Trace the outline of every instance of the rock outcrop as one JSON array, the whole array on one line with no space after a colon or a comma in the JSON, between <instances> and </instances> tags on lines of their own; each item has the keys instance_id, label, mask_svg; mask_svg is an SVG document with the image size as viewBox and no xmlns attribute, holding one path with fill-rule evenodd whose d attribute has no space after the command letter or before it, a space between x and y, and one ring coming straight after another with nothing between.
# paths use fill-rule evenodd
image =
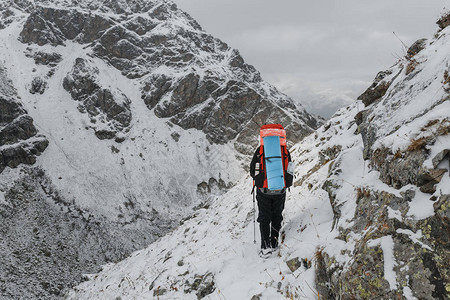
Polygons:
<instances>
[{"instance_id":1,"label":"rock outcrop","mask_svg":"<svg viewBox=\"0 0 450 300\"><path fill-rule=\"evenodd\" d=\"M44 93L47 86L46 80L45 82L44 79L39 76L34 78L31 84L30 90L29 90L31 94L33 94L37 93L42 94Z\"/></svg>"},{"instance_id":2,"label":"rock outcrop","mask_svg":"<svg viewBox=\"0 0 450 300\"><path fill-rule=\"evenodd\" d=\"M445 30L431 42L424 39L418 41L410 47L407 57L387 71L378 74L372 86L358 98L364 103L365 109L357 113L353 121L358 127L354 134L360 135L363 146L363 157L371 171L384 185L379 185L368 182L362 185L342 181L346 158L345 152L338 152L329 167L329 175L322 187L328 194L334 215L333 225L339 232L338 238L352 247L344 250L340 253L348 258L344 263L339 255L329 255L333 250L321 250L316 263L316 284L320 294L335 299L415 298L420 299L448 299L450 287L449 282L448 262L450 258L450 238L449 205L450 193L447 187L450 168L448 155L450 126L448 115L450 109L448 105L449 95L439 74L445 74L448 62L448 47L449 31ZM354 203L340 196L346 184L353 184L356 198ZM337 117L328 126L343 133L346 125L340 122L340 129L335 127ZM344 215L350 204L355 213ZM426 93L432 93L435 97L428 97ZM411 70L412 60L415 66Z\"/></svg>"},{"instance_id":3,"label":"rock outcrop","mask_svg":"<svg viewBox=\"0 0 450 300\"><path fill-rule=\"evenodd\" d=\"M99 73L98 68L89 65L89 61L82 58L77 58L71 72L64 78L63 86L71 95L74 100L81 102L78 107L80 112L88 114L96 135L100 139L111 139L117 136L117 133L126 129L130 124L132 117L130 109L130 99L118 89L101 87L98 79Z\"/></svg>"},{"instance_id":4,"label":"rock outcrop","mask_svg":"<svg viewBox=\"0 0 450 300\"><path fill-rule=\"evenodd\" d=\"M61 45L65 45L65 41L72 40L82 43L86 43L93 42L99 35L103 31L108 28L113 24L112 20L103 17L97 14L92 15L87 12L82 12L72 9L37 6L27 19L20 36L21 41L25 43L33 43L40 46L48 44L54 46Z\"/></svg>"},{"instance_id":5,"label":"rock outcrop","mask_svg":"<svg viewBox=\"0 0 450 300\"><path fill-rule=\"evenodd\" d=\"M26 164L30 165L34 164L38 155L44 151L48 144L47 140L43 135L39 134L33 123L33 119L30 117L17 100L16 92L7 77L5 70L0 65L0 173L7 167L14 168L22 164Z\"/></svg>"},{"instance_id":6,"label":"rock outcrop","mask_svg":"<svg viewBox=\"0 0 450 300\"><path fill-rule=\"evenodd\" d=\"M62 57L59 53L53 52L52 53L41 51L36 51L33 56L36 65L47 65L51 67L55 67L62 59Z\"/></svg>"},{"instance_id":7,"label":"rock outcrop","mask_svg":"<svg viewBox=\"0 0 450 300\"><path fill-rule=\"evenodd\" d=\"M446 28L446 27L450 25L450 12L447 12L442 15L436 23L440 28L441 30Z\"/></svg>"}]
</instances>

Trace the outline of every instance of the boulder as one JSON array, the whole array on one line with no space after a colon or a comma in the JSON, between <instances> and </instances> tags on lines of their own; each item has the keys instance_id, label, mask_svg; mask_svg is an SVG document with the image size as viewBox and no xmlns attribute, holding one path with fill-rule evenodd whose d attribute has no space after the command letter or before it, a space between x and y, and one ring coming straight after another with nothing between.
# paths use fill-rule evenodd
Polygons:
<instances>
[{"instance_id":1,"label":"boulder","mask_svg":"<svg viewBox=\"0 0 450 300\"><path fill-rule=\"evenodd\" d=\"M5 97L0 95L0 174L6 167L15 168L21 164L34 164L36 160L36 156L40 155L44 151L48 145L47 139L43 136L39 134L33 123L33 120L15 99Z\"/></svg>"},{"instance_id":2,"label":"boulder","mask_svg":"<svg viewBox=\"0 0 450 300\"><path fill-rule=\"evenodd\" d=\"M32 81L29 91L31 94L35 94L37 93L42 94L44 93L47 86L47 84L42 77L36 76Z\"/></svg>"},{"instance_id":3,"label":"boulder","mask_svg":"<svg viewBox=\"0 0 450 300\"><path fill-rule=\"evenodd\" d=\"M450 25L450 12L447 12L440 17L436 23L439 27L441 30L445 28Z\"/></svg>"},{"instance_id":4,"label":"boulder","mask_svg":"<svg viewBox=\"0 0 450 300\"><path fill-rule=\"evenodd\" d=\"M35 63L35 64L42 65L47 65L53 67L57 65L62 59L62 56L58 53L54 52L50 53L42 51L36 51L33 56Z\"/></svg>"},{"instance_id":5,"label":"boulder","mask_svg":"<svg viewBox=\"0 0 450 300\"><path fill-rule=\"evenodd\" d=\"M424 49L426 46L427 39L419 39L410 46L410 48L408 48L407 53L408 57L411 58Z\"/></svg>"}]
</instances>

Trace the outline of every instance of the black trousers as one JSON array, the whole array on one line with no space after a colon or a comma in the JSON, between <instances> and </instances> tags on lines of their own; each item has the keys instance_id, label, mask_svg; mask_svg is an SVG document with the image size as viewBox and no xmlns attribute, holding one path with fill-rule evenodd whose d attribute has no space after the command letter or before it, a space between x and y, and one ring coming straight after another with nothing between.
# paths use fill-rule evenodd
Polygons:
<instances>
[{"instance_id":1,"label":"black trousers","mask_svg":"<svg viewBox=\"0 0 450 300\"><path fill-rule=\"evenodd\" d=\"M281 227L281 223L283 219L282 214L285 204L286 193L276 195L263 193L257 188L257 193L256 197L258 205L259 212L257 220L260 224L261 240L261 249L272 248L276 248L278 245L279 232Z\"/></svg>"}]
</instances>

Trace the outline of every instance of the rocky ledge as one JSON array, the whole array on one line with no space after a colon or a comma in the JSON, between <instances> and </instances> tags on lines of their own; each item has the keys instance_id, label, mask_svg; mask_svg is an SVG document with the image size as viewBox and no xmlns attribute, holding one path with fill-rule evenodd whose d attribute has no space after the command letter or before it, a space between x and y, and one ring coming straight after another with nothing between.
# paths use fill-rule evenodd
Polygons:
<instances>
[{"instance_id":1,"label":"rocky ledge","mask_svg":"<svg viewBox=\"0 0 450 300\"><path fill-rule=\"evenodd\" d=\"M39 134L33 123L33 120L22 107L17 98L15 91L6 76L6 73L0 65L0 173L7 167L14 168L21 164L26 164L30 165L35 163L37 156L45 150L48 145L48 141L44 136Z\"/></svg>"}]
</instances>

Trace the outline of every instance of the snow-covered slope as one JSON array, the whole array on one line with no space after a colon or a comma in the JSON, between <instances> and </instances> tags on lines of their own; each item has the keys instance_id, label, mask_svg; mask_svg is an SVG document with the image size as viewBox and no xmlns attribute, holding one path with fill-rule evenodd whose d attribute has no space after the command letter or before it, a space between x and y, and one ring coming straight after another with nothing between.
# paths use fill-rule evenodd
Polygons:
<instances>
[{"instance_id":1,"label":"snow-covered slope","mask_svg":"<svg viewBox=\"0 0 450 300\"><path fill-rule=\"evenodd\" d=\"M64 1L17 1L9 0L0 2L0 183L1 236L4 242L0 247L0 288L6 297L16 298L27 297L56 298L68 287L80 282L82 273L98 271L98 265L121 259L132 251L142 248L176 226L181 219L209 202L212 196L225 192L242 178L246 156L257 142L258 127L265 122L282 122L290 131L292 141L299 141L322 122L263 80L257 70L244 62L238 51L206 33L190 16L180 10L171 1Z\"/></svg>"},{"instance_id":2,"label":"snow-covered slope","mask_svg":"<svg viewBox=\"0 0 450 300\"><path fill-rule=\"evenodd\" d=\"M69 293L68 299L147 299L151 298L170 299L311 299L448 299L449 287L449 218L450 184L449 169L450 135L449 75L450 47L450 27L446 27L390 69L377 75L375 82L356 102L340 110L323 126L292 148L293 159L297 163L296 184L288 194L284 216L281 248L267 260L257 256L259 239L253 244L254 219L250 177L244 175L237 185L222 196L217 196L210 206L201 209L181 226L145 249L134 253L121 263L105 265L102 272L88 276L89 280L78 286Z\"/></svg>"}]
</instances>

